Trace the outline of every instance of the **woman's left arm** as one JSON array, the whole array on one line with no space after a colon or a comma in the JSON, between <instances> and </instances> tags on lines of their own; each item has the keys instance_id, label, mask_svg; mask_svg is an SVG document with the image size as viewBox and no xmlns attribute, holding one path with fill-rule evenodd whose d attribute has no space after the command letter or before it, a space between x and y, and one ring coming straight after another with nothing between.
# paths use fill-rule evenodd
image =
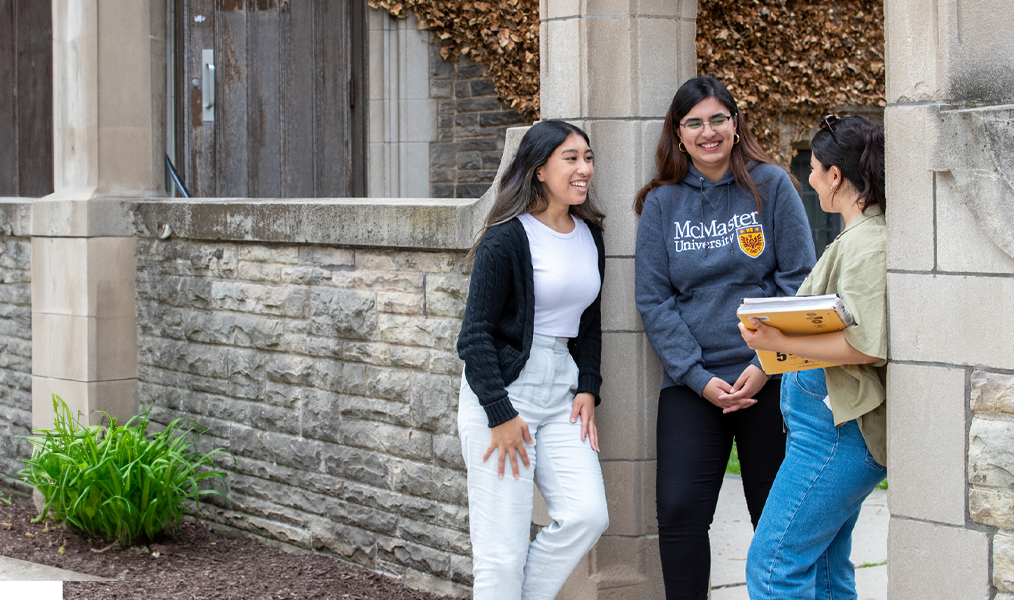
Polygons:
<instances>
[{"instance_id":1,"label":"woman's left arm","mask_svg":"<svg viewBox=\"0 0 1014 600\"><path fill-rule=\"evenodd\" d=\"M885 358L869 356L850 345L841 331L809 336L792 337L786 336L777 329L752 318L751 323L756 329L751 331L740 322L739 326L742 337L751 349L781 352L815 360L839 364L867 364L877 362Z\"/></svg>"}]
</instances>

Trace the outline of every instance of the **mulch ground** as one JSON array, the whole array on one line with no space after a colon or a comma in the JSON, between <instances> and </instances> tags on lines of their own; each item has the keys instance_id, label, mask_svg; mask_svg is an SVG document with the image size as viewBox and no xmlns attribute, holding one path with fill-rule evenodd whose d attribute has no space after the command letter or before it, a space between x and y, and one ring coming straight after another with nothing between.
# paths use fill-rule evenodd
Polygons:
<instances>
[{"instance_id":1,"label":"mulch ground","mask_svg":"<svg viewBox=\"0 0 1014 600\"><path fill-rule=\"evenodd\" d=\"M257 600L442 600L439 596L410 589L391 579L320 554L291 554L254 540L229 537L214 532L202 522L184 521L178 536L166 537L146 546L125 548L96 539L91 539L64 528L53 521L30 523L37 513L31 499L19 498L10 505L0 504L0 555L115 580L107 582L65 582L64 599L111 600L200 600L204 599Z\"/></svg>"}]
</instances>

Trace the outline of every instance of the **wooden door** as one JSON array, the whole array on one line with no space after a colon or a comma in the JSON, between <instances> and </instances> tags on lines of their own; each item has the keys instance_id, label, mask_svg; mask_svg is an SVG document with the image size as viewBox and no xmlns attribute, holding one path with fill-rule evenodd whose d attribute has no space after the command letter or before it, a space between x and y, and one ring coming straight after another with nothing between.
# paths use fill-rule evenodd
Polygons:
<instances>
[{"instance_id":1,"label":"wooden door","mask_svg":"<svg viewBox=\"0 0 1014 600\"><path fill-rule=\"evenodd\" d=\"M336 197L365 196L365 89L364 80L365 0L176 0L176 163L193 197ZM201 57L204 49L214 49L215 75L213 121L205 120L203 85L206 79Z\"/></svg>"},{"instance_id":2,"label":"wooden door","mask_svg":"<svg viewBox=\"0 0 1014 600\"><path fill-rule=\"evenodd\" d=\"M0 0L0 196L40 197L50 194L54 190L53 141L52 5L50 1L28 0Z\"/></svg>"}]
</instances>

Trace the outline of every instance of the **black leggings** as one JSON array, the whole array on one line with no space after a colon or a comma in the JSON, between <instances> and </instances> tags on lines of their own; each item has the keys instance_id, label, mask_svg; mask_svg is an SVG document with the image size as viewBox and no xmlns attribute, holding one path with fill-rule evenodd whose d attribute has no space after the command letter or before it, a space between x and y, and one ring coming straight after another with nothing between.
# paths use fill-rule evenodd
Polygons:
<instances>
[{"instance_id":1,"label":"black leggings","mask_svg":"<svg viewBox=\"0 0 1014 600\"><path fill-rule=\"evenodd\" d=\"M711 560L709 532L734 438L738 449L745 495L752 523L756 527L768 494L784 456L786 439L779 404L780 379L773 379L754 397L759 401L749 408L723 415L720 409L684 386L667 387L660 392L657 426L657 465L656 498L660 553L667 599L705 600L708 595Z\"/></svg>"}]
</instances>

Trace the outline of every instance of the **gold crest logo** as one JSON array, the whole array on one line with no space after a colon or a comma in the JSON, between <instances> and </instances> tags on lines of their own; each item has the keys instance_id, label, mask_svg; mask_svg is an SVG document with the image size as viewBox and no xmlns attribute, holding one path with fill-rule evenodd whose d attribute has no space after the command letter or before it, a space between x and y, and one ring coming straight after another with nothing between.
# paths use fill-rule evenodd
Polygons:
<instances>
[{"instance_id":1,"label":"gold crest logo","mask_svg":"<svg viewBox=\"0 0 1014 600\"><path fill-rule=\"evenodd\" d=\"M750 225L752 226L742 227L737 229L737 236L741 250L750 257L755 258L759 256L763 251L765 247L765 242L762 225Z\"/></svg>"}]
</instances>

